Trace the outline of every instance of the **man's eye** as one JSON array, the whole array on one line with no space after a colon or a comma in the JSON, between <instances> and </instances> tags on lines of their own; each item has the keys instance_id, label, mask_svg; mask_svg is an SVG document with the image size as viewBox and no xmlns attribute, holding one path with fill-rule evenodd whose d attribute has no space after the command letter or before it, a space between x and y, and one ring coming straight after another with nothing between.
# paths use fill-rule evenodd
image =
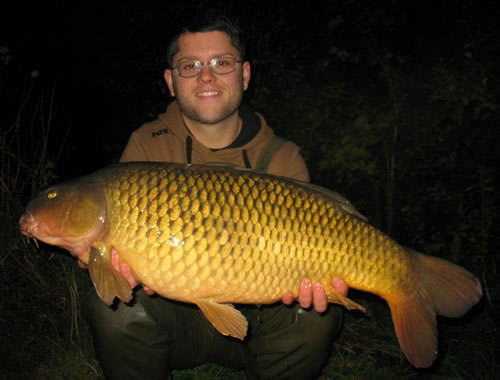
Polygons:
<instances>
[{"instance_id":1,"label":"man's eye","mask_svg":"<svg viewBox=\"0 0 500 380\"><path fill-rule=\"evenodd\" d=\"M181 69L185 71L192 71L196 69L196 65L193 63L186 63L181 66Z\"/></svg>"},{"instance_id":2,"label":"man's eye","mask_svg":"<svg viewBox=\"0 0 500 380\"><path fill-rule=\"evenodd\" d=\"M220 58L216 60L216 66L220 67L224 67L232 65L231 64L231 60L222 58Z\"/></svg>"}]
</instances>

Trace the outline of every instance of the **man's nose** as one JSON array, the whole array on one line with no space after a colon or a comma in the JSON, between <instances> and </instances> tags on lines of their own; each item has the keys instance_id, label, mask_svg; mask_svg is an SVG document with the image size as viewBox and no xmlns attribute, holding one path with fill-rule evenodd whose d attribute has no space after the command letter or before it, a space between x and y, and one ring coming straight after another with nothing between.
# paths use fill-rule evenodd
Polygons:
<instances>
[{"instance_id":1,"label":"man's nose","mask_svg":"<svg viewBox=\"0 0 500 380\"><path fill-rule=\"evenodd\" d=\"M209 65L210 64L204 64L201 69L200 76L200 80L207 82L211 81L215 78L215 74L214 73L211 69Z\"/></svg>"}]
</instances>

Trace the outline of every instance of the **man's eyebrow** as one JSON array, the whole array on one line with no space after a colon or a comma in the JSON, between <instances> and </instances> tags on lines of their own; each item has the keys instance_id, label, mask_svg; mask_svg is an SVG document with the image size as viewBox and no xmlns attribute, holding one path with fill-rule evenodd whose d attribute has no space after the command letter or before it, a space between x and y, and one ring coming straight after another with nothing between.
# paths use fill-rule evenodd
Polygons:
<instances>
[{"instance_id":1,"label":"man's eyebrow","mask_svg":"<svg viewBox=\"0 0 500 380\"><path fill-rule=\"evenodd\" d=\"M230 57L237 58L235 57L237 56L232 53L224 53L220 54L215 54L211 56L208 58L209 60L214 58L221 57ZM175 61L178 62L186 60L201 60L201 57L197 56L184 56L180 58Z\"/></svg>"},{"instance_id":2,"label":"man's eyebrow","mask_svg":"<svg viewBox=\"0 0 500 380\"><path fill-rule=\"evenodd\" d=\"M186 57L182 57L177 60L178 61L188 60L192 60L199 59L199 57L193 56L184 56Z\"/></svg>"}]
</instances>

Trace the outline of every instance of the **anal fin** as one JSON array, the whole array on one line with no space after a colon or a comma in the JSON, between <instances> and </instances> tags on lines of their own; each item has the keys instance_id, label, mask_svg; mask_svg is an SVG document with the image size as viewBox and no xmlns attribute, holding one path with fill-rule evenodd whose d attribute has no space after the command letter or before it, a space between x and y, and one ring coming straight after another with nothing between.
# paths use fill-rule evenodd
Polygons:
<instances>
[{"instance_id":1,"label":"anal fin","mask_svg":"<svg viewBox=\"0 0 500 380\"><path fill-rule=\"evenodd\" d=\"M365 313L366 313L366 308L345 296L336 290L332 288L328 290L328 302L333 303L339 304L345 307L349 310L359 310Z\"/></svg>"},{"instance_id":2,"label":"anal fin","mask_svg":"<svg viewBox=\"0 0 500 380\"><path fill-rule=\"evenodd\" d=\"M243 314L230 304L223 304L207 299L200 299L193 302L200 308L200 309L211 324L222 334L226 336L231 336L240 340L244 340L247 332L248 322Z\"/></svg>"}]
</instances>

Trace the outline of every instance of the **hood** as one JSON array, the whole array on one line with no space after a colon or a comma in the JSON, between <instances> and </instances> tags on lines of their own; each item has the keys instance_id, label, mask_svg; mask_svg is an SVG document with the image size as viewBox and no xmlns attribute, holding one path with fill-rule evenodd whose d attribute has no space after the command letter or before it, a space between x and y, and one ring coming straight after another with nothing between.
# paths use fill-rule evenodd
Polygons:
<instances>
[{"instance_id":1,"label":"hood","mask_svg":"<svg viewBox=\"0 0 500 380\"><path fill-rule=\"evenodd\" d=\"M255 112L247 105L240 106L239 115L243 122L242 127L242 131L235 141L228 147L215 150L208 148L200 143L191 133L185 124L183 119L177 102L175 101L168 106L166 113L159 115L158 120L167 129L169 134L173 135L185 145L187 149L191 149L192 153L192 163L201 163L210 162L212 157L217 151L217 159L235 163L235 161L240 161L243 150L251 158L257 154L265 143L274 135L274 133L260 114Z\"/></svg>"}]
</instances>

